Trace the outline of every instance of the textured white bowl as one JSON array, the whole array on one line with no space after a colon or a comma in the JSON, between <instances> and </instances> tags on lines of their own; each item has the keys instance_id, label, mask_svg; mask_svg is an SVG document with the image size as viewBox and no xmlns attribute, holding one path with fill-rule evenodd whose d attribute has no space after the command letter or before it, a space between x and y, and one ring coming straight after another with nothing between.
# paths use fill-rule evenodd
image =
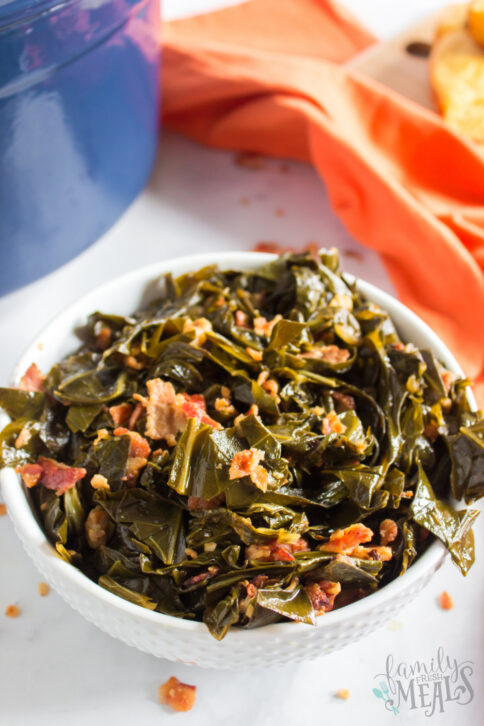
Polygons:
<instances>
[{"instance_id":1,"label":"textured white bowl","mask_svg":"<svg viewBox=\"0 0 484 726\"><path fill-rule=\"evenodd\" d=\"M434 542L404 575L364 599L318 618L317 626L294 623L280 623L253 630L232 629L222 642L215 641L202 623L185 620L150 611L122 599L95 584L79 570L60 559L44 534L31 508L28 495L14 469L4 469L0 474L3 496L17 533L29 555L45 578L64 599L87 619L114 637L153 655L198 666L235 669L300 661L327 654L361 638L382 625L415 597L441 565L446 553L440 542ZM97 288L59 314L30 345L16 366L11 383L15 385L33 360L44 371L66 354L76 349L79 343L73 331L85 322L88 315L95 310L129 315L143 303L159 295L161 290L156 278L167 272L177 275L216 263L223 269L252 269L276 257L270 254L242 253L206 254L166 261L138 269ZM402 337L418 346L431 348L450 370L462 374L455 359L435 333L411 311L392 297L367 282L357 281L358 290L390 313ZM5 414L0 414L0 428L9 421Z\"/></svg>"}]
</instances>

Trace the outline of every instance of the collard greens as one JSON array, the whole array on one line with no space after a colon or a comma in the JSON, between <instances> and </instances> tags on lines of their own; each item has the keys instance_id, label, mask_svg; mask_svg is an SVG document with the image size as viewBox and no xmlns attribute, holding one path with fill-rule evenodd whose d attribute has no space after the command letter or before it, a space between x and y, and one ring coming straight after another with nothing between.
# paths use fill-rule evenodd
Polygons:
<instances>
[{"instance_id":1,"label":"collard greens","mask_svg":"<svg viewBox=\"0 0 484 726\"><path fill-rule=\"evenodd\" d=\"M94 312L87 321L80 350L54 366L44 379L33 366L17 389L0 389L0 405L12 420L0 435L1 466L16 466L30 490L44 528L59 554L110 591L141 606L175 616L201 620L220 640L231 626L254 627L286 619L314 624L317 616L367 595L404 572L436 536L443 542L465 575L474 560L472 526L476 511L452 508L451 497L467 504L484 495L484 421L469 407L468 382L449 373L431 352L402 341L386 311L361 297L340 272L335 252L284 256L252 272L222 271L213 266L176 278L165 276L165 296L130 317Z\"/></svg>"}]
</instances>

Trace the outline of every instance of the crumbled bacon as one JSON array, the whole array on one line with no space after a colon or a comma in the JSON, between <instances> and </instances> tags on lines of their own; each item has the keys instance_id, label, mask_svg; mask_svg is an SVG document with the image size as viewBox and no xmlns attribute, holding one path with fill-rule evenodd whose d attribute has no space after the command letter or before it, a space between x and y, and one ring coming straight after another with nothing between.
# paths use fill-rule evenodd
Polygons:
<instances>
[{"instance_id":1,"label":"crumbled bacon","mask_svg":"<svg viewBox=\"0 0 484 726\"><path fill-rule=\"evenodd\" d=\"M345 688L340 688L336 693L336 697L337 697L343 700L346 700L350 698L350 692L349 690Z\"/></svg>"},{"instance_id":2,"label":"crumbled bacon","mask_svg":"<svg viewBox=\"0 0 484 726\"><path fill-rule=\"evenodd\" d=\"M5 614L7 617L14 618L18 617L20 614L20 610L18 606L16 605L8 605L5 610Z\"/></svg>"},{"instance_id":3,"label":"crumbled bacon","mask_svg":"<svg viewBox=\"0 0 484 726\"><path fill-rule=\"evenodd\" d=\"M222 493L210 499L206 499L198 497L193 496L189 496L187 504L189 510L206 510L211 509L217 507L222 504L225 500L225 493Z\"/></svg>"},{"instance_id":4,"label":"crumbled bacon","mask_svg":"<svg viewBox=\"0 0 484 726\"><path fill-rule=\"evenodd\" d=\"M0 517L3 516L5 516L7 513L7 508L5 504L4 503L0 503Z\"/></svg>"},{"instance_id":5,"label":"crumbled bacon","mask_svg":"<svg viewBox=\"0 0 484 726\"><path fill-rule=\"evenodd\" d=\"M228 415L235 415L236 411L235 407L231 403L229 397L220 397L215 400L214 405L215 410Z\"/></svg>"},{"instance_id":6,"label":"crumbled bacon","mask_svg":"<svg viewBox=\"0 0 484 726\"><path fill-rule=\"evenodd\" d=\"M110 328L106 326L101 326L96 334L96 346L99 350L103 351L107 349L111 341L112 335Z\"/></svg>"},{"instance_id":7,"label":"crumbled bacon","mask_svg":"<svg viewBox=\"0 0 484 726\"><path fill-rule=\"evenodd\" d=\"M27 444L30 440L32 435L30 430L26 427L23 427L20 432L15 442L15 448L17 449L21 448Z\"/></svg>"},{"instance_id":8,"label":"crumbled bacon","mask_svg":"<svg viewBox=\"0 0 484 726\"><path fill-rule=\"evenodd\" d=\"M222 429L221 425L206 414L206 402L202 395L176 394L173 384L157 379L147 380L148 398L134 394L136 398L145 406L147 415L146 435L153 439L165 439L169 445L174 445L176 441L176 435L184 430L188 419L192 417L199 419L202 423L207 424L216 429Z\"/></svg>"},{"instance_id":9,"label":"crumbled bacon","mask_svg":"<svg viewBox=\"0 0 484 726\"><path fill-rule=\"evenodd\" d=\"M336 364L348 360L350 356L349 350L333 345L329 345L325 346L314 346L310 352L303 353L301 357L308 359L312 359L323 360L331 364Z\"/></svg>"},{"instance_id":10,"label":"crumbled bacon","mask_svg":"<svg viewBox=\"0 0 484 726\"><path fill-rule=\"evenodd\" d=\"M265 452L255 448L250 448L236 453L232 459L229 471L229 479L232 480L244 477L249 476L252 482L260 489L265 492L267 488L268 471L258 463L265 458Z\"/></svg>"},{"instance_id":11,"label":"crumbled bacon","mask_svg":"<svg viewBox=\"0 0 484 726\"><path fill-rule=\"evenodd\" d=\"M385 546L370 546L366 547L359 545L354 547L349 554L353 557L366 560L376 560L384 562L392 559L393 553L391 547Z\"/></svg>"},{"instance_id":12,"label":"crumbled bacon","mask_svg":"<svg viewBox=\"0 0 484 726\"><path fill-rule=\"evenodd\" d=\"M134 408L129 418L128 424L128 428L132 429L135 427L136 423L143 413L145 408L143 404L138 402Z\"/></svg>"},{"instance_id":13,"label":"crumbled bacon","mask_svg":"<svg viewBox=\"0 0 484 726\"><path fill-rule=\"evenodd\" d=\"M159 699L160 703L170 706L173 710L181 712L188 711L192 709L194 705L196 696L196 687L180 682L177 678L172 676L168 681L160 686L159 691Z\"/></svg>"},{"instance_id":14,"label":"crumbled bacon","mask_svg":"<svg viewBox=\"0 0 484 726\"><path fill-rule=\"evenodd\" d=\"M269 321L264 317L260 316L254 318L253 322L254 328L255 333L260 336L265 336L270 337L273 329L277 322L282 319L282 315L278 314L273 319Z\"/></svg>"},{"instance_id":15,"label":"crumbled bacon","mask_svg":"<svg viewBox=\"0 0 484 726\"><path fill-rule=\"evenodd\" d=\"M42 392L44 389L43 384L45 377L36 364L37 363L32 363L20 380L18 387L18 389L31 392Z\"/></svg>"},{"instance_id":16,"label":"crumbled bacon","mask_svg":"<svg viewBox=\"0 0 484 726\"><path fill-rule=\"evenodd\" d=\"M235 315L235 324L239 327L249 328L249 324L250 320L248 314L241 310L236 310Z\"/></svg>"},{"instance_id":17,"label":"crumbled bacon","mask_svg":"<svg viewBox=\"0 0 484 726\"><path fill-rule=\"evenodd\" d=\"M131 404L126 402L121 404L114 406L109 407L108 410L113 420L115 426L121 426L127 422L131 415L133 408Z\"/></svg>"},{"instance_id":18,"label":"crumbled bacon","mask_svg":"<svg viewBox=\"0 0 484 726\"><path fill-rule=\"evenodd\" d=\"M105 511L99 508L95 508L90 511L86 519L84 527L88 544L92 549L96 549L106 544L108 537L108 531L109 517Z\"/></svg>"},{"instance_id":19,"label":"crumbled bacon","mask_svg":"<svg viewBox=\"0 0 484 726\"><path fill-rule=\"evenodd\" d=\"M322 581L311 583L306 585L305 589L310 599L315 612L319 615L332 610L334 606L334 601L336 597L341 591L341 586L339 582L335 582L323 580Z\"/></svg>"},{"instance_id":20,"label":"crumbled bacon","mask_svg":"<svg viewBox=\"0 0 484 726\"><path fill-rule=\"evenodd\" d=\"M205 581L207 579L216 575L221 569L215 566L210 566L206 572L203 572L188 578L184 581L183 586L187 588L191 587Z\"/></svg>"},{"instance_id":21,"label":"crumbled bacon","mask_svg":"<svg viewBox=\"0 0 484 726\"><path fill-rule=\"evenodd\" d=\"M453 608L453 603L452 599L448 593L449 592L443 591L439 599L440 605L441 608L445 610L449 610Z\"/></svg>"},{"instance_id":22,"label":"crumbled bacon","mask_svg":"<svg viewBox=\"0 0 484 726\"><path fill-rule=\"evenodd\" d=\"M125 362L126 366L131 368L135 370L142 370L143 366L143 362L142 364L134 355L129 355L125 357Z\"/></svg>"},{"instance_id":23,"label":"crumbled bacon","mask_svg":"<svg viewBox=\"0 0 484 726\"><path fill-rule=\"evenodd\" d=\"M341 434L345 432L347 427L343 423L334 411L330 411L323 419L322 424L322 432L324 435L328 435L332 433Z\"/></svg>"},{"instance_id":24,"label":"crumbled bacon","mask_svg":"<svg viewBox=\"0 0 484 726\"><path fill-rule=\"evenodd\" d=\"M67 490L73 487L76 483L86 475L86 469L68 466L58 462L50 458L40 456L35 464L28 464L17 467L17 471L22 477L27 487L32 487L39 483L48 489L55 490L58 495L64 494Z\"/></svg>"},{"instance_id":25,"label":"crumbled bacon","mask_svg":"<svg viewBox=\"0 0 484 726\"><path fill-rule=\"evenodd\" d=\"M132 457L141 457L146 459L151 454L151 447L145 438L136 432L122 427L115 428L113 432L114 436L128 435L131 440L129 456Z\"/></svg>"},{"instance_id":26,"label":"crumbled bacon","mask_svg":"<svg viewBox=\"0 0 484 726\"><path fill-rule=\"evenodd\" d=\"M398 527L395 521L387 518L382 521L379 528L379 531L382 545L386 545L395 540L398 535Z\"/></svg>"},{"instance_id":27,"label":"crumbled bacon","mask_svg":"<svg viewBox=\"0 0 484 726\"><path fill-rule=\"evenodd\" d=\"M294 552L307 551L309 548L308 544L304 538L300 537L295 543L280 543L276 540L271 540L264 544L253 544L248 546L245 551L246 557L249 561L294 561Z\"/></svg>"},{"instance_id":28,"label":"crumbled bacon","mask_svg":"<svg viewBox=\"0 0 484 726\"><path fill-rule=\"evenodd\" d=\"M343 393L339 391L333 391L331 394L333 400L338 402L344 410L356 410L356 405L355 400L353 396Z\"/></svg>"},{"instance_id":29,"label":"crumbled bacon","mask_svg":"<svg viewBox=\"0 0 484 726\"><path fill-rule=\"evenodd\" d=\"M447 394L448 394L453 383L457 376L447 369L443 368L441 371L441 377Z\"/></svg>"},{"instance_id":30,"label":"crumbled bacon","mask_svg":"<svg viewBox=\"0 0 484 726\"><path fill-rule=\"evenodd\" d=\"M110 486L108 481L105 476L99 474L95 474L91 479L90 483L92 487L97 490L103 490L110 491Z\"/></svg>"},{"instance_id":31,"label":"crumbled bacon","mask_svg":"<svg viewBox=\"0 0 484 726\"><path fill-rule=\"evenodd\" d=\"M424 434L432 443L437 439L439 435L439 431L438 426L435 422L431 421L425 425L424 430Z\"/></svg>"},{"instance_id":32,"label":"crumbled bacon","mask_svg":"<svg viewBox=\"0 0 484 726\"><path fill-rule=\"evenodd\" d=\"M207 337L206 333L212 331L212 324L207 318L203 317L192 320L187 320L184 324L183 333L195 332L195 336L191 344L198 346L202 346L206 341Z\"/></svg>"},{"instance_id":33,"label":"crumbled bacon","mask_svg":"<svg viewBox=\"0 0 484 726\"><path fill-rule=\"evenodd\" d=\"M361 523L357 523L343 529L339 529L330 535L329 542L324 544L319 548L323 551L345 554L350 554L353 549L360 544L370 542L373 536L373 531Z\"/></svg>"},{"instance_id":34,"label":"crumbled bacon","mask_svg":"<svg viewBox=\"0 0 484 726\"><path fill-rule=\"evenodd\" d=\"M257 350L250 347L246 347L246 351L252 359L258 362L262 361L262 357L263 357L262 351Z\"/></svg>"}]
</instances>

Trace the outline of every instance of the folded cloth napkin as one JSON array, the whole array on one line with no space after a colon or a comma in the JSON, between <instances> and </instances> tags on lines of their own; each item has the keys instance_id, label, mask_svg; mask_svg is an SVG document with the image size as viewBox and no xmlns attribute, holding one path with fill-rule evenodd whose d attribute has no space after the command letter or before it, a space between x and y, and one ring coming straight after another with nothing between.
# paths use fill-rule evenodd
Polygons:
<instances>
[{"instance_id":1,"label":"folded cloth napkin","mask_svg":"<svg viewBox=\"0 0 484 726\"><path fill-rule=\"evenodd\" d=\"M443 337L473 382L480 405L484 405L484 152L449 129L438 116L344 66L344 62L373 42L373 37L332 0L252 0L241 5L206 15L165 24L164 35L163 108L165 125L210 146L258 152L312 162L325 182L333 208L356 240L380 253L401 299Z\"/></svg>"}]
</instances>

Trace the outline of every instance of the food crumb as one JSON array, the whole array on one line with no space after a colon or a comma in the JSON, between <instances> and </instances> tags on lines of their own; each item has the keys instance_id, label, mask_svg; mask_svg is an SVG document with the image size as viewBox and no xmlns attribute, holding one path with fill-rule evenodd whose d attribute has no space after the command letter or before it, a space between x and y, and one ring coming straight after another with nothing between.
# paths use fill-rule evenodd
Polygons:
<instances>
[{"instance_id":1,"label":"food crumb","mask_svg":"<svg viewBox=\"0 0 484 726\"><path fill-rule=\"evenodd\" d=\"M286 214L284 209L279 208L274 210L274 213L276 217L285 217Z\"/></svg>"},{"instance_id":2,"label":"food crumb","mask_svg":"<svg viewBox=\"0 0 484 726\"><path fill-rule=\"evenodd\" d=\"M7 508L5 504L4 503L0 503L0 516L5 516L7 512Z\"/></svg>"},{"instance_id":3,"label":"food crumb","mask_svg":"<svg viewBox=\"0 0 484 726\"><path fill-rule=\"evenodd\" d=\"M41 581L38 585L38 594L42 597L44 597L48 595L50 591L50 586L46 583Z\"/></svg>"},{"instance_id":4,"label":"food crumb","mask_svg":"<svg viewBox=\"0 0 484 726\"><path fill-rule=\"evenodd\" d=\"M235 165L240 167L246 170L253 171L258 171L264 169L266 165L265 158L261 155L255 152L250 152L242 151L235 154L234 161Z\"/></svg>"},{"instance_id":5,"label":"food crumb","mask_svg":"<svg viewBox=\"0 0 484 726\"><path fill-rule=\"evenodd\" d=\"M250 205L250 201L249 198L245 197L241 197L239 201L239 204L243 206L247 206Z\"/></svg>"},{"instance_id":6,"label":"food crumb","mask_svg":"<svg viewBox=\"0 0 484 726\"><path fill-rule=\"evenodd\" d=\"M18 606L14 605L8 605L6 609L5 610L5 614L7 617L14 618L18 617L20 614L20 610Z\"/></svg>"},{"instance_id":7,"label":"food crumb","mask_svg":"<svg viewBox=\"0 0 484 726\"><path fill-rule=\"evenodd\" d=\"M343 689L339 689L336 693L336 697L340 699L345 700L349 699L350 695L350 691L348 689L342 688Z\"/></svg>"},{"instance_id":8,"label":"food crumb","mask_svg":"<svg viewBox=\"0 0 484 726\"><path fill-rule=\"evenodd\" d=\"M342 251L342 255L347 258L352 259L353 259L358 262L363 262L364 258L363 254L361 252L354 250L348 249L346 249Z\"/></svg>"},{"instance_id":9,"label":"food crumb","mask_svg":"<svg viewBox=\"0 0 484 726\"><path fill-rule=\"evenodd\" d=\"M196 694L196 687L180 682L177 678L172 676L170 679L159 687L159 702L169 706L176 711L188 711L192 709L195 702Z\"/></svg>"},{"instance_id":10,"label":"food crumb","mask_svg":"<svg viewBox=\"0 0 484 726\"><path fill-rule=\"evenodd\" d=\"M403 628L403 623L400 621L396 620L393 620L388 623L387 629L393 631L397 631Z\"/></svg>"},{"instance_id":11,"label":"food crumb","mask_svg":"<svg viewBox=\"0 0 484 726\"><path fill-rule=\"evenodd\" d=\"M448 595L447 591L443 591L439 599L440 607L445 610L449 610L453 608L453 601L449 594Z\"/></svg>"}]
</instances>

